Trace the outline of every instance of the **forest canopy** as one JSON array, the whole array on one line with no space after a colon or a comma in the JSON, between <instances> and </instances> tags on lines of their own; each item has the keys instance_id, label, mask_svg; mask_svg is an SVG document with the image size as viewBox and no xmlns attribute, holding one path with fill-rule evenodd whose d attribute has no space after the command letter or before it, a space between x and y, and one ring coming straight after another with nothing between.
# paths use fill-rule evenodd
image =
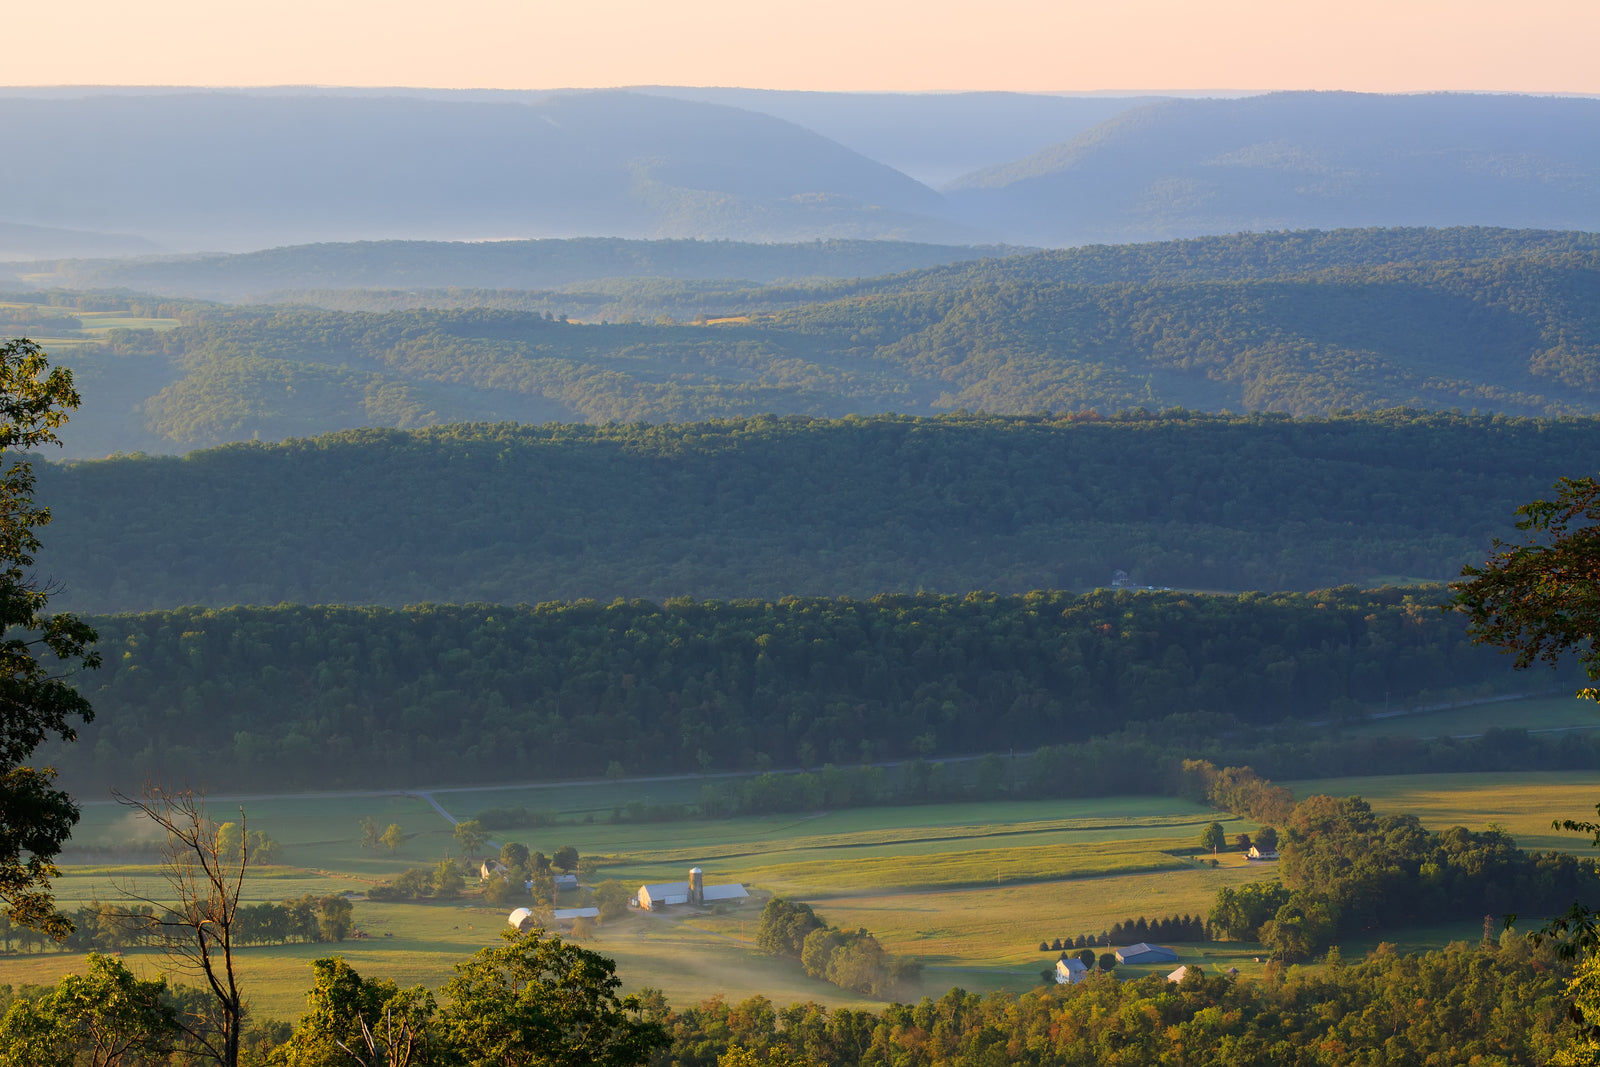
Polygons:
<instances>
[{"instance_id":1,"label":"forest canopy","mask_svg":"<svg viewBox=\"0 0 1600 1067\"><path fill-rule=\"evenodd\" d=\"M1317 420L1169 412L1159 416L758 418L670 426L470 425L406 432L365 429L275 445L237 445L176 458L137 456L38 468L39 491L56 516L40 572L67 578L57 603L80 611L136 611L196 604L526 602L593 597L758 597L1101 587L1120 569L1139 585L1199 589L1308 589L1408 578L1446 580L1511 532L1515 508L1600 454L1600 419L1531 420L1399 411Z\"/></svg>"}]
</instances>

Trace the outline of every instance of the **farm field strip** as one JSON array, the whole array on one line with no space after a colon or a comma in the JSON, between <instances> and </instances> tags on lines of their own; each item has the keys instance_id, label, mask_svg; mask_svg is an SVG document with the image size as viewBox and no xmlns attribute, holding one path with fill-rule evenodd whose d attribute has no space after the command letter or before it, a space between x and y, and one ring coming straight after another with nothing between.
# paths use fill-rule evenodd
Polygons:
<instances>
[{"instance_id":1,"label":"farm field strip","mask_svg":"<svg viewBox=\"0 0 1600 1067\"><path fill-rule=\"evenodd\" d=\"M1570 696L1550 696L1513 701L1493 702L1418 714L1371 720L1342 727L1342 732L1349 735L1374 737L1395 736L1424 738L1480 736L1488 730L1496 728L1520 728L1533 732L1572 729L1600 729L1600 710L1593 702Z\"/></svg>"},{"instance_id":2,"label":"farm field strip","mask_svg":"<svg viewBox=\"0 0 1600 1067\"><path fill-rule=\"evenodd\" d=\"M1432 830L1461 824L1477 831L1496 824L1511 834L1521 848L1556 849L1585 854L1589 852L1589 840L1581 835L1552 831L1551 820L1592 818L1600 793L1600 771L1552 771L1381 776L1280 782L1299 798L1320 793L1337 796L1360 795L1378 811L1412 813Z\"/></svg>"}]
</instances>

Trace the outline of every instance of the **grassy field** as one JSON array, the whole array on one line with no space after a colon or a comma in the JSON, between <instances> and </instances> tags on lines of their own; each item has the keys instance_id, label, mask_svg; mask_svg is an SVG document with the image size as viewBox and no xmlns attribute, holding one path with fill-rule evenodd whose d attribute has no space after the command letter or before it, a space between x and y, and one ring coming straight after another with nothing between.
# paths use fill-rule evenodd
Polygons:
<instances>
[{"instance_id":1,"label":"grassy field","mask_svg":"<svg viewBox=\"0 0 1600 1067\"><path fill-rule=\"evenodd\" d=\"M460 818L493 807L524 806L558 821L553 825L496 834L550 853L569 843L600 866L587 881L616 878L628 884L682 879L690 865L703 866L708 882L741 881L752 889L752 899L699 912L635 913L600 928L592 945L615 958L628 987L658 986L676 1003L761 993L780 1003L804 998L841 1006L863 1001L754 950L760 908L774 892L809 900L834 924L872 929L892 951L916 955L926 963L924 991L935 996L956 985L975 990L1031 988L1055 957L1036 951L1040 939L1100 932L1126 917L1204 912L1219 886L1266 875L1229 854L1215 870L1194 854L1199 832L1217 813L1184 801L1157 797L901 807L703 821L633 824L607 822L611 809L632 799L669 804L699 790L698 782L635 783L434 793L435 799ZM363 890L412 866L430 865L454 849L449 824L420 796L348 795L212 801L215 818L235 818L242 803L250 825L282 842L286 865L260 870L246 891L252 901ZM356 902L355 919L364 937L339 944L245 948L242 965L257 1012L286 1018L300 1013L312 958L338 953L359 970L438 987L459 960L498 937L504 915L467 897L461 902L414 904ZM86 808L57 892L64 907L118 898L120 887L154 885L158 872L146 862L151 838L124 807L92 802ZM51 981L83 964L79 955L51 953L0 958L0 983ZM404 827L406 844L393 855L360 849L358 822L363 817ZM1184 958L1244 960L1240 946L1186 947ZM132 950L126 957L138 970L160 970L165 962L154 953ZM1224 819L1230 835L1250 824Z\"/></svg>"},{"instance_id":2,"label":"grassy field","mask_svg":"<svg viewBox=\"0 0 1600 1067\"><path fill-rule=\"evenodd\" d=\"M692 800L702 783L691 780L440 791L431 796L458 818L494 807L529 807L552 824L496 834L550 853L570 843L594 865L586 881L681 881L690 865L702 866L708 882L740 881L751 887L751 899L698 911L639 912L602 926L589 944L615 959L628 989L655 986L682 1005L720 993L734 999L761 992L779 1004L803 998L838 1006L864 1002L753 948L760 909L774 893L808 900L836 926L869 928L891 952L917 956L925 966L921 992L935 996L954 986L976 991L1030 988L1055 958L1036 949L1041 940L1098 933L1129 917L1205 913L1220 887L1273 876L1273 869L1225 852L1214 869L1195 848L1201 830L1218 813L1174 798L1142 797L915 806L643 824L610 821L611 810L634 799L662 805ZM285 865L259 871L246 892L253 901L366 890L372 884L455 852L450 824L420 795L343 794L213 801L216 817L234 818L242 802L250 823L283 843ZM494 942L504 925L503 912L468 897L456 902L403 904L356 901L355 920L364 936L338 945L294 945L243 949L243 972L257 1012L279 1018L299 1015L313 958L340 953L362 972L438 987L466 955ZM1288 783L1299 795L1360 793L1381 810L1415 811L1430 825L1502 825L1527 846L1581 849L1585 841L1549 832L1551 817L1584 817L1600 797L1600 772L1335 779ZM123 807L88 804L57 890L64 906L117 898L120 885L151 885L150 838ZM51 981L82 966L81 956L51 952L0 958L0 983ZM1182 962L1260 973L1253 944L1176 945ZM360 849L358 822L400 823L407 839L395 854ZM1452 927L1385 936L1407 948L1476 937L1476 930ZM138 970L160 970L162 958L133 950L126 957ZM1229 837L1253 825L1224 817ZM1171 967L1123 968L1130 975ZM579 904L584 890L559 902ZM1350 945L1347 958L1371 947Z\"/></svg>"},{"instance_id":3,"label":"grassy field","mask_svg":"<svg viewBox=\"0 0 1600 1067\"><path fill-rule=\"evenodd\" d=\"M1552 831L1553 819L1592 819L1600 796L1600 772L1516 772L1508 773L1476 773L1320 779L1281 783L1301 797L1317 794L1363 796L1376 810L1416 813L1428 827L1466 826L1478 830L1496 824L1513 835L1521 847L1589 852L1587 837Z\"/></svg>"},{"instance_id":4,"label":"grassy field","mask_svg":"<svg viewBox=\"0 0 1600 1067\"><path fill-rule=\"evenodd\" d=\"M177 319L136 317L120 311L84 311L33 304L0 302L0 309L13 309L25 312L47 328L51 319L71 317L81 321L81 329L63 320L59 332L35 329L29 331L30 338L51 349L57 349L87 342L101 340L106 333L116 328L148 329L163 331L177 328L180 324ZM12 336L0 325L0 338Z\"/></svg>"},{"instance_id":5,"label":"grassy field","mask_svg":"<svg viewBox=\"0 0 1600 1067\"><path fill-rule=\"evenodd\" d=\"M1490 728L1522 728L1530 731L1583 730L1600 729L1600 708L1593 702L1570 696L1554 696L1515 701L1497 702L1369 721L1343 728L1344 733L1357 736L1459 737L1480 735Z\"/></svg>"}]
</instances>

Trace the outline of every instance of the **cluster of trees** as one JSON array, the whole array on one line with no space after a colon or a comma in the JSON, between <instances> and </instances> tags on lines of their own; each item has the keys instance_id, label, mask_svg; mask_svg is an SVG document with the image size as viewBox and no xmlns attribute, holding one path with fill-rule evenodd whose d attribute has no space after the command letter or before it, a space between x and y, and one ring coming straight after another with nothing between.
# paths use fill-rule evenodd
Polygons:
<instances>
[{"instance_id":1,"label":"cluster of trees","mask_svg":"<svg viewBox=\"0 0 1600 1067\"><path fill-rule=\"evenodd\" d=\"M1512 509L1600 452L1600 419L1530 419L1393 411L1313 420L1173 412L1105 417L886 416L832 420L768 416L681 425L460 425L420 431L358 430L278 444L240 444L176 458L140 455L38 467L39 488L56 518L40 564L71 579L58 594L62 605L85 611L139 611L183 605L309 603L536 602L561 598L778 596L1101 587L1121 568L1143 585L1215 589L1314 589L1390 576L1449 577L1511 532Z\"/></svg>"},{"instance_id":2,"label":"cluster of trees","mask_svg":"<svg viewBox=\"0 0 1600 1067\"><path fill-rule=\"evenodd\" d=\"M980 997L957 988L938 998L871 1011L797 1003L780 1007L760 996L738 1003L718 998L677 1010L656 990L623 999L611 960L556 939L535 934L481 952L461 964L439 995L360 974L339 958L316 960L307 1011L293 1027L259 1020L245 1033L242 1061L257 1063L454 1063L522 1067L545 1063L677 1067L981 1067L1000 1062L1055 1067L1094 1063L1119 1067L1174 1062L1210 1067L1291 1062L1318 1067L1345 1067L1352 1062L1545 1064L1582 1051L1584 1042L1567 1017L1568 969L1549 944L1538 950L1516 936L1482 948L1458 945L1422 955L1405 955L1384 944L1362 962L1280 973L1274 981L1242 981L1196 971L1179 984L1156 975L1125 982L1102 980ZM69 975L56 986L0 990L0 1065L65 1065L100 1048L106 1059L176 1067L205 1052L205 994L135 977L113 957L92 956L85 975Z\"/></svg>"},{"instance_id":3,"label":"cluster of trees","mask_svg":"<svg viewBox=\"0 0 1600 1067\"><path fill-rule=\"evenodd\" d=\"M59 940L26 927L0 920L0 942L8 952L14 937L24 950L54 947L65 952L121 951L125 948L163 945L171 935L153 906L135 903L81 905L68 915L73 929ZM354 930L353 905L344 895L305 895L297 899L240 905L231 937L238 946L344 941Z\"/></svg>"},{"instance_id":4,"label":"cluster of trees","mask_svg":"<svg viewBox=\"0 0 1600 1067\"><path fill-rule=\"evenodd\" d=\"M1181 711L1227 708L1249 725L1323 717L1385 697L1430 700L1454 691L1491 692L1517 682L1499 655L1471 646L1459 618L1437 610L1436 593L1344 588L1319 593L1230 596L1118 592L809 599L771 601L429 606L400 610L329 607L198 609L95 619L106 667L78 687L105 714L83 730L81 744L48 750L66 778L79 785L198 773L231 786L389 786L433 781L601 774L614 763L636 774L852 763L1075 742Z\"/></svg>"},{"instance_id":5,"label":"cluster of trees","mask_svg":"<svg viewBox=\"0 0 1600 1067\"><path fill-rule=\"evenodd\" d=\"M394 879L368 889L367 898L374 901L410 901L428 899L450 900L459 897L465 886L465 877L461 868L453 859L445 858L432 868L418 867L408 869Z\"/></svg>"},{"instance_id":6,"label":"cluster of trees","mask_svg":"<svg viewBox=\"0 0 1600 1067\"><path fill-rule=\"evenodd\" d=\"M1290 815L1295 803L1292 792L1282 787L1275 786L1249 766L1219 768L1208 760L1185 759L1180 766L1180 793L1193 800L1263 823L1281 823ZM1271 841L1261 841L1263 848L1270 848L1276 841L1276 833L1269 825L1257 834L1258 838L1270 833ZM1211 824L1220 832L1220 824ZM1243 847L1248 849L1250 842L1246 841Z\"/></svg>"},{"instance_id":7,"label":"cluster of trees","mask_svg":"<svg viewBox=\"0 0 1600 1067\"><path fill-rule=\"evenodd\" d=\"M1385 945L1361 963L1334 965L1311 974L1292 971L1279 981L1237 981L1222 975L1195 973L1178 984L1156 975L1125 982L1097 980L1022 993L982 996L954 988L942 997L873 1012L798 1004L780 1007L759 996L737 1004L717 1000L677 1011L650 998L673 1041L659 1061L672 1067L800 1063L824 1067L981 1067L1002 1062L1057 1067L1089 1064L1130 1067L1176 1062L1203 1067L1290 1063L1319 1067L1346 1067L1354 1063L1500 1063L1533 1067L1578 1043L1566 1015L1566 971L1549 947L1535 951L1519 938L1505 938L1497 949L1481 950L1460 945L1423 955L1405 955Z\"/></svg>"},{"instance_id":8,"label":"cluster of trees","mask_svg":"<svg viewBox=\"0 0 1600 1067\"><path fill-rule=\"evenodd\" d=\"M91 955L84 975L69 975L53 988L0 989L0 1067L62 1067L125 1064L179 1067L198 1062L313 1065L380 1064L401 1067L446 1063L483 1067L533 1067L546 1064L639 1067L668 1040L660 1023L643 1017L637 997L621 997L611 960L536 932L481 951L456 967L456 975L442 988L443 1004L424 986L403 989L390 979L365 979L339 957L315 961L307 1013L294 1025L255 1022L232 1044L220 1040L209 991L167 986L165 978L139 979L114 957Z\"/></svg>"},{"instance_id":9,"label":"cluster of trees","mask_svg":"<svg viewBox=\"0 0 1600 1067\"><path fill-rule=\"evenodd\" d=\"M1593 900L1600 891L1600 863L1563 852L1524 852L1503 830L1472 831L1460 826L1429 832L1413 814L1377 815L1360 797L1313 796L1293 807L1280 842L1282 880L1222 889L1206 920L1213 936L1224 939L1261 940L1285 961L1304 959L1341 936L1369 930L1401 929L1416 924L1508 914L1553 915L1565 911L1574 900Z\"/></svg>"},{"instance_id":10,"label":"cluster of trees","mask_svg":"<svg viewBox=\"0 0 1600 1067\"><path fill-rule=\"evenodd\" d=\"M818 916L809 904L773 897L763 909L757 935L757 946L771 954L798 960L807 974L855 992L878 997L890 996L917 978L921 968L917 960L888 954L873 935L864 929L848 931L831 926Z\"/></svg>"}]
</instances>

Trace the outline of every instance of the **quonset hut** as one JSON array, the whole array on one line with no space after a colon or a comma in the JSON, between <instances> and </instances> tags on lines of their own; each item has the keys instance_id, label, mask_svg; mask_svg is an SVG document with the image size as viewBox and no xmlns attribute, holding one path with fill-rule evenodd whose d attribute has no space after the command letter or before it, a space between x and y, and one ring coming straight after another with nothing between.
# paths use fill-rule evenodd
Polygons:
<instances>
[{"instance_id":1,"label":"quonset hut","mask_svg":"<svg viewBox=\"0 0 1600 1067\"><path fill-rule=\"evenodd\" d=\"M671 905L703 905L717 901L743 899L748 897L748 893L742 883L704 886L702 869L695 867L689 873L689 881L642 885L636 894L635 902L638 907L649 910Z\"/></svg>"}]
</instances>

